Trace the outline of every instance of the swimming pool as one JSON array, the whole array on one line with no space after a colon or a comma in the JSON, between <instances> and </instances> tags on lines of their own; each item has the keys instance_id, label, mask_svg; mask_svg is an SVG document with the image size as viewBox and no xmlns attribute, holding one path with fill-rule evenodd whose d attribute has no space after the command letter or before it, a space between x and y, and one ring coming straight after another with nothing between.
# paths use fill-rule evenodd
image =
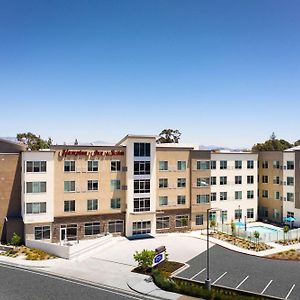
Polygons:
<instances>
[{"instance_id":1,"label":"swimming pool","mask_svg":"<svg viewBox=\"0 0 300 300\"><path fill-rule=\"evenodd\" d=\"M266 233L267 234L273 234L283 230L279 229L281 228L275 229L276 228L271 228L263 226L250 226L252 227L247 227L247 232L252 232L257 231L261 233L262 234Z\"/></svg>"}]
</instances>

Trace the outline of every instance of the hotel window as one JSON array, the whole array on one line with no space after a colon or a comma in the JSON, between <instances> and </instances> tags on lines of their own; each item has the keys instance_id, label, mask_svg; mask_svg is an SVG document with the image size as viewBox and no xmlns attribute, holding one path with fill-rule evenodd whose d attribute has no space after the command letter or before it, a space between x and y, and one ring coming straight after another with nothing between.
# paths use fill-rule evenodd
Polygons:
<instances>
[{"instance_id":1,"label":"hotel window","mask_svg":"<svg viewBox=\"0 0 300 300\"><path fill-rule=\"evenodd\" d=\"M262 216L266 218L268 218L268 207L262 207Z\"/></svg>"},{"instance_id":2,"label":"hotel window","mask_svg":"<svg viewBox=\"0 0 300 300\"><path fill-rule=\"evenodd\" d=\"M111 191L120 190L121 186L120 180L111 180Z\"/></svg>"},{"instance_id":3,"label":"hotel window","mask_svg":"<svg viewBox=\"0 0 300 300\"><path fill-rule=\"evenodd\" d=\"M134 164L134 175L145 175L150 174L150 161L135 161Z\"/></svg>"},{"instance_id":4,"label":"hotel window","mask_svg":"<svg viewBox=\"0 0 300 300\"><path fill-rule=\"evenodd\" d=\"M134 193L150 193L150 179L145 179L143 180L134 180Z\"/></svg>"},{"instance_id":5,"label":"hotel window","mask_svg":"<svg viewBox=\"0 0 300 300\"><path fill-rule=\"evenodd\" d=\"M287 215L287 217L294 217L294 212L289 212L288 210Z\"/></svg>"},{"instance_id":6,"label":"hotel window","mask_svg":"<svg viewBox=\"0 0 300 300\"><path fill-rule=\"evenodd\" d=\"M235 169L242 169L242 161L240 160L236 160L235 163Z\"/></svg>"},{"instance_id":7,"label":"hotel window","mask_svg":"<svg viewBox=\"0 0 300 300\"><path fill-rule=\"evenodd\" d=\"M294 168L294 161L287 161L287 169L289 170L293 170Z\"/></svg>"},{"instance_id":8,"label":"hotel window","mask_svg":"<svg viewBox=\"0 0 300 300\"><path fill-rule=\"evenodd\" d=\"M100 222L94 222L90 223L85 223L84 227L85 229L85 235L88 236L100 234Z\"/></svg>"},{"instance_id":9,"label":"hotel window","mask_svg":"<svg viewBox=\"0 0 300 300\"><path fill-rule=\"evenodd\" d=\"M274 160L273 163L273 168L275 169L279 169L280 167L280 161L276 160Z\"/></svg>"},{"instance_id":10,"label":"hotel window","mask_svg":"<svg viewBox=\"0 0 300 300\"><path fill-rule=\"evenodd\" d=\"M132 225L132 235L148 234L151 233L151 221L139 221L137 222L133 222Z\"/></svg>"},{"instance_id":11,"label":"hotel window","mask_svg":"<svg viewBox=\"0 0 300 300\"><path fill-rule=\"evenodd\" d=\"M294 184L294 177L287 177L287 185L289 186L293 186Z\"/></svg>"},{"instance_id":12,"label":"hotel window","mask_svg":"<svg viewBox=\"0 0 300 300\"><path fill-rule=\"evenodd\" d=\"M186 170L186 161L177 161L177 170L182 171Z\"/></svg>"},{"instance_id":13,"label":"hotel window","mask_svg":"<svg viewBox=\"0 0 300 300\"><path fill-rule=\"evenodd\" d=\"M220 163L220 169L227 169L227 161L225 160L221 160Z\"/></svg>"},{"instance_id":14,"label":"hotel window","mask_svg":"<svg viewBox=\"0 0 300 300\"><path fill-rule=\"evenodd\" d=\"M216 161L213 160L209 163L211 163L211 169L216 169Z\"/></svg>"},{"instance_id":15,"label":"hotel window","mask_svg":"<svg viewBox=\"0 0 300 300\"><path fill-rule=\"evenodd\" d=\"M74 212L75 210L75 200L68 200L64 201L64 212Z\"/></svg>"},{"instance_id":16,"label":"hotel window","mask_svg":"<svg viewBox=\"0 0 300 300\"><path fill-rule=\"evenodd\" d=\"M33 172L35 173L40 172L46 172L46 161L27 161L26 164L26 172L30 173Z\"/></svg>"},{"instance_id":17,"label":"hotel window","mask_svg":"<svg viewBox=\"0 0 300 300\"><path fill-rule=\"evenodd\" d=\"M249 190L248 192L247 190L247 199L253 199L254 197L254 191L253 190Z\"/></svg>"},{"instance_id":18,"label":"hotel window","mask_svg":"<svg viewBox=\"0 0 300 300\"><path fill-rule=\"evenodd\" d=\"M254 176L247 176L247 184L253 184L254 182Z\"/></svg>"},{"instance_id":19,"label":"hotel window","mask_svg":"<svg viewBox=\"0 0 300 300\"><path fill-rule=\"evenodd\" d=\"M280 180L279 176L274 176L273 179L273 184L280 184Z\"/></svg>"},{"instance_id":20,"label":"hotel window","mask_svg":"<svg viewBox=\"0 0 300 300\"><path fill-rule=\"evenodd\" d=\"M73 160L65 160L64 163L64 172L75 172L75 161Z\"/></svg>"},{"instance_id":21,"label":"hotel window","mask_svg":"<svg viewBox=\"0 0 300 300\"><path fill-rule=\"evenodd\" d=\"M242 176L235 176L235 184L242 184Z\"/></svg>"},{"instance_id":22,"label":"hotel window","mask_svg":"<svg viewBox=\"0 0 300 300\"><path fill-rule=\"evenodd\" d=\"M235 191L235 200L242 200L242 191Z\"/></svg>"},{"instance_id":23,"label":"hotel window","mask_svg":"<svg viewBox=\"0 0 300 300\"><path fill-rule=\"evenodd\" d=\"M88 172L98 172L98 161L96 160L92 160L88 161Z\"/></svg>"},{"instance_id":24,"label":"hotel window","mask_svg":"<svg viewBox=\"0 0 300 300\"><path fill-rule=\"evenodd\" d=\"M248 209L247 210L247 218L249 219L253 219L254 217L254 209L252 208Z\"/></svg>"},{"instance_id":25,"label":"hotel window","mask_svg":"<svg viewBox=\"0 0 300 300\"><path fill-rule=\"evenodd\" d=\"M188 226L188 215L178 215L180 216L176 216L175 223L175 227L177 228L181 227L185 227Z\"/></svg>"},{"instance_id":26,"label":"hotel window","mask_svg":"<svg viewBox=\"0 0 300 300\"><path fill-rule=\"evenodd\" d=\"M262 168L263 168L267 169L268 167L268 161L263 161L262 164Z\"/></svg>"},{"instance_id":27,"label":"hotel window","mask_svg":"<svg viewBox=\"0 0 300 300\"><path fill-rule=\"evenodd\" d=\"M220 185L227 185L227 176L220 176Z\"/></svg>"},{"instance_id":28,"label":"hotel window","mask_svg":"<svg viewBox=\"0 0 300 300\"><path fill-rule=\"evenodd\" d=\"M221 201L226 200L227 200L227 192L220 192L220 199Z\"/></svg>"},{"instance_id":29,"label":"hotel window","mask_svg":"<svg viewBox=\"0 0 300 300\"><path fill-rule=\"evenodd\" d=\"M242 209L236 209L235 212L235 219L237 220L242 218Z\"/></svg>"},{"instance_id":30,"label":"hotel window","mask_svg":"<svg viewBox=\"0 0 300 300\"><path fill-rule=\"evenodd\" d=\"M98 210L98 199L90 199L88 200L87 201L87 210L90 211L94 211Z\"/></svg>"},{"instance_id":31,"label":"hotel window","mask_svg":"<svg viewBox=\"0 0 300 300\"><path fill-rule=\"evenodd\" d=\"M184 178L178 178L177 181L177 186L178 188L182 188L186 187L186 179Z\"/></svg>"},{"instance_id":32,"label":"hotel window","mask_svg":"<svg viewBox=\"0 0 300 300\"><path fill-rule=\"evenodd\" d=\"M150 198L134 198L134 212L137 212L150 211Z\"/></svg>"},{"instance_id":33,"label":"hotel window","mask_svg":"<svg viewBox=\"0 0 300 300\"><path fill-rule=\"evenodd\" d=\"M159 205L162 206L168 205L168 196L160 196L159 199Z\"/></svg>"},{"instance_id":34,"label":"hotel window","mask_svg":"<svg viewBox=\"0 0 300 300\"><path fill-rule=\"evenodd\" d=\"M264 198L268 198L268 190L263 190L262 193L262 197Z\"/></svg>"},{"instance_id":35,"label":"hotel window","mask_svg":"<svg viewBox=\"0 0 300 300\"><path fill-rule=\"evenodd\" d=\"M266 183L264 184L268 183L268 176L264 175L262 177L262 183Z\"/></svg>"},{"instance_id":36,"label":"hotel window","mask_svg":"<svg viewBox=\"0 0 300 300\"><path fill-rule=\"evenodd\" d=\"M198 204L209 203L210 195L208 194L204 194L206 195L197 195L197 202Z\"/></svg>"},{"instance_id":37,"label":"hotel window","mask_svg":"<svg viewBox=\"0 0 300 300\"><path fill-rule=\"evenodd\" d=\"M137 157L150 157L150 143L134 143L134 156Z\"/></svg>"},{"instance_id":38,"label":"hotel window","mask_svg":"<svg viewBox=\"0 0 300 300\"><path fill-rule=\"evenodd\" d=\"M121 161L117 160L112 160L111 163L111 172L116 172L121 170Z\"/></svg>"},{"instance_id":39,"label":"hotel window","mask_svg":"<svg viewBox=\"0 0 300 300\"><path fill-rule=\"evenodd\" d=\"M254 167L254 161L252 160L248 160L247 163L247 169L253 169Z\"/></svg>"},{"instance_id":40,"label":"hotel window","mask_svg":"<svg viewBox=\"0 0 300 300\"><path fill-rule=\"evenodd\" d=\"M197 170L206 170L210 169L210 161L197 161Z\"/></svg>"},{"instance_id":41,"label":"hotel window","mask_svg":"<svg viewBox=\"0 0 300 300\"><path fill-rule=\"evenodd\" d=\"M224 222L222 223L227 222L227 217L228 219L227 214L228 216L227 211L228 210L222 210L221 215L221 222Z\"/></svg>"},{"instance_id":42,"label":"hotel window","mask_svg":"<svg viewBox=\"0 0 300 300\"><path fill-rule=\"evenodd\" d=\"M177 204L180 205L185 205L186 203L186 196L184 195L177 195Z\"/></svg>"},{"instance_id":43,"label":"hotel window","mask_svg":"<svg viewBox=\"0 0 300 300\"><path fill-rule=\"evenodd\" d=\"M167 188L168 186L168 179L166 178L160 178L159 181L159 188Z\"/></svg>"},{"instance_id":44,"label":"hotel window","mask_svg":"<svg viewBox=\"0 0 300 300\"><path fill-rule=\"evenodd\" d=\"M88 180L87 183L88 191L98 191L98 180Z\"/></svg>"},{"instance_id":45,"label":"hotel window","mask_svg":"<svg viewBox=\"0 0 300 300\"><path fill-rule=\"evenodd\" d=\"M108 232L111 233L119 233L124 231L124 221L122 220L112 220L114 221L109 221L108 224Z\"/></svg>"},{"instance_id":46,"label":"hotel window","mask_svg":"<svg viewBox=\"0 0 300 300\"><path fill-rule=\"evenodd\" d=\"M26 193L45 193L46 191L46 182L26 182Z\"/></svg>"},{"instance_id":47,"label":"hotel window","mask_svg":"<svg viewBox=\"0 0 300 300\"><path fill-rule=\"evenodd\" d=\"M111 201L111 209L120 209L121 207L121 202L120 198L112 198Z\"/></svg>"},{"instance_id":48,"label":"hotel window","mask_svg":"<svg viewBox=\"0 0 300 300\"><path fill-rule=\"evenodd\" d=\"M278 191L274 191L274 199L276 200L280 200L280 192Z\"/></svg>"},{"instance_id":49,"label":"hotel window","mask_svg":"<svg viewBox=\"0 0 300 300\"><path fill-rule=\"evenodd\" d=\"M38 227L34 227L34 232L35 240L41 240L50 239L50 226L36 226Z\"/></svg>"},{"instance_id":50,"label":"hotel window","mask_svg":"<svg viewBox=\"0 0 300 300\"><path fill-rule=\"evenodd\" d=\"M169 217L157 217L156 220L156 229L168 229L169 227L170 220Z\"/></svg>"},{"instance_id":51,"label":"hotel window","mask_svg":"<svg viewBox=\"0 0 300 300\"><path fill-rule=\"evenodd\" d=\"M26 214L35 214L46 213L46 202L36 202L32 203L26 203Z\"/></svg>"},{"instance_id":52,"label":"hotel window","mask_svg":"<svg viewBox=\"0 0 300 300\"><path fill-rule=\"evenodd\" d=\"M201 178L197 178L197 186L200 187L208 187L210 184L210 177L199 177Z\"/></svg>"},{"instance_id":53,"label":"hotel window","mask_svg":"<svg viewBox=\"0 0 300 300\"><path fill-rule=\"evenodd\" d=\"M273 218L277 218L276 219L280 217L280 214L278 209L273 209Z\"/></svg>"},{"instance_id":54,"label":"hotel window","mask_svg":"<svg viewBox=\"0 0 300 300\"><path fill-rule=\"evenodd\" d=\"M168 161L159 161L159 170L162 171L167 171L168 169Z\"/></svg>"},{"instance_id":55,"label":"hotel window","mask_svg":"<svg viewBox=\"0 0 300 300\"><path fill-rule=\"evenodd\" d=\"M216 178L217 177L213 176L209 179L211 179L210 182L211 185L216 185Z\"/></svg>"},{"instance_id":56,"label":"hotel window","mask_svg":"<svg viewBox=\"0 0 300 300\"><path fill-rule=\"evenodd\" d=\"M293 202L294 200L294 194L292 193L287 193L287 201Z\"/></svg>"},{"instance_id":57,"label":"hotel window","mask_svg":"<svg viewBox=\"0 0 300 300\"><path fill-rule=\"evenodd\" d=\"M75 192L75 181L64 181L64 192Z\"/></svg>"},{"instance_id":58,"label":"hotel window","mask_svg":"<svg viewBox=\"0 0 300 300\"><path fill-rule=\"evenodd\" d=\"M217 192L214 192L210 194L210 201L216 201L217 194L215 193Z\"/></svg>"},{"instance_id":59,"label":"hotel window","mask_svg":"<svg viewBox=\"0 0 300 300\"><path fill-rule=\"evenodd\" d=\"M196 226L203 225L203 222L204 218L203 214L198 214L200 215L196 215L195 218L195 222L196 224L195 223Z\"/></svg>"}]
</instances>

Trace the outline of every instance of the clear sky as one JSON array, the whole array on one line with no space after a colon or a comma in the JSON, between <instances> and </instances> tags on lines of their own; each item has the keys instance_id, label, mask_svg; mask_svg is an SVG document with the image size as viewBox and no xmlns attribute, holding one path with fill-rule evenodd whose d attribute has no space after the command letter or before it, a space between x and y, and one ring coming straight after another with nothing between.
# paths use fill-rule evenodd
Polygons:
<instances>
[{"instance_id":1,"label":"clear sky","mask_svg":"<svg viewBox=\"0 0 300 300\"><path fill-rule=\"evenodd\" d=\"M182 133L182 142L235 147L245 147L267 139L274 130L278 137L293 141L300 139L300 0L253 0L249 1L217 0L158 0L56 1L37 0L31 1L1 0L0 8L0 136L14 136L19 132L33 131L45 138L51 136L56 143L71 142L76 138L81 142L98 141L116 142L128 133L145 134L157 134L164 128L179 129Z\"/></svg>"}]
</instances>

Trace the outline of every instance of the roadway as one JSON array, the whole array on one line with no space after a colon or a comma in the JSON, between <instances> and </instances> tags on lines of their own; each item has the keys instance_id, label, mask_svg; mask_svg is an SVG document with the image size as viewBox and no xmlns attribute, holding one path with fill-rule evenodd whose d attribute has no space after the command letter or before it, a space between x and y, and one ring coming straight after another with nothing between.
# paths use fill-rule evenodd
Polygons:
<instances>
[{"instance_id":1,"label":"roadway","mask_svg":"<svg viewBox=\"0 0 300 300\"><path fill-rule=\"evenodd\" d=\"M3 264L0 264L0 281L1 285L0 292L0 299L7 300L36 300L34 299L53 300L62 299L66 300L87 299L91 300L95 299L100 300L124 300L157 299L153 297L145 297L135 293L113 288L70 279L48 274L38 271L21 268Z\"/></svg>"},{"instance_id":2,"label":"roadway","mask_svg":"<svg viewBox=\"0 0 300 300\"><path fill-rule=\"evenodd\" d=\"M299 299L300 291L300 262L296 261L287 261L268 259L239 253L216 245L210 248L210 278L213 285L218 285L256 293L267 296L274 296L283 299L288 299L295 300ZM206 251L187 262L191 266L177 275L180 277L190 279L204 283L206 276Z\"/></svg>"}]
</instances>

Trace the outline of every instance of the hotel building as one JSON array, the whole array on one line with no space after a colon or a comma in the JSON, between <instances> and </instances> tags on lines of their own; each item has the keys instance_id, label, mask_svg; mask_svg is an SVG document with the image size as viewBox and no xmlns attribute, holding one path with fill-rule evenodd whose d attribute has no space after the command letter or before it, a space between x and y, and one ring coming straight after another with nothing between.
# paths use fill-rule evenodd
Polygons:
<instances>
[{"instance_id":1,"label":"hotel building","mask_svg":"<svg viewBox=\"0 0 300 300\"><path fill-rule=\"evenodd\" d=\"M62 145L51 146L50 150L36 151L26 151L22 153L22 215L24 223L26 240L34 239L57 242L65 238L72 239L90 238L108 232L128 236L144 234L202 229L206 226L206 214L208 208L219 208L210 214L210 218L215 218L217 222L236 220L256 221L257 217L258 197L257 199L258 154L247 152L217 152L197 150L193 147L179 144L156 144L156 136L128 135L114 146L96 146Z\"/></svg>"}]
</instances>

